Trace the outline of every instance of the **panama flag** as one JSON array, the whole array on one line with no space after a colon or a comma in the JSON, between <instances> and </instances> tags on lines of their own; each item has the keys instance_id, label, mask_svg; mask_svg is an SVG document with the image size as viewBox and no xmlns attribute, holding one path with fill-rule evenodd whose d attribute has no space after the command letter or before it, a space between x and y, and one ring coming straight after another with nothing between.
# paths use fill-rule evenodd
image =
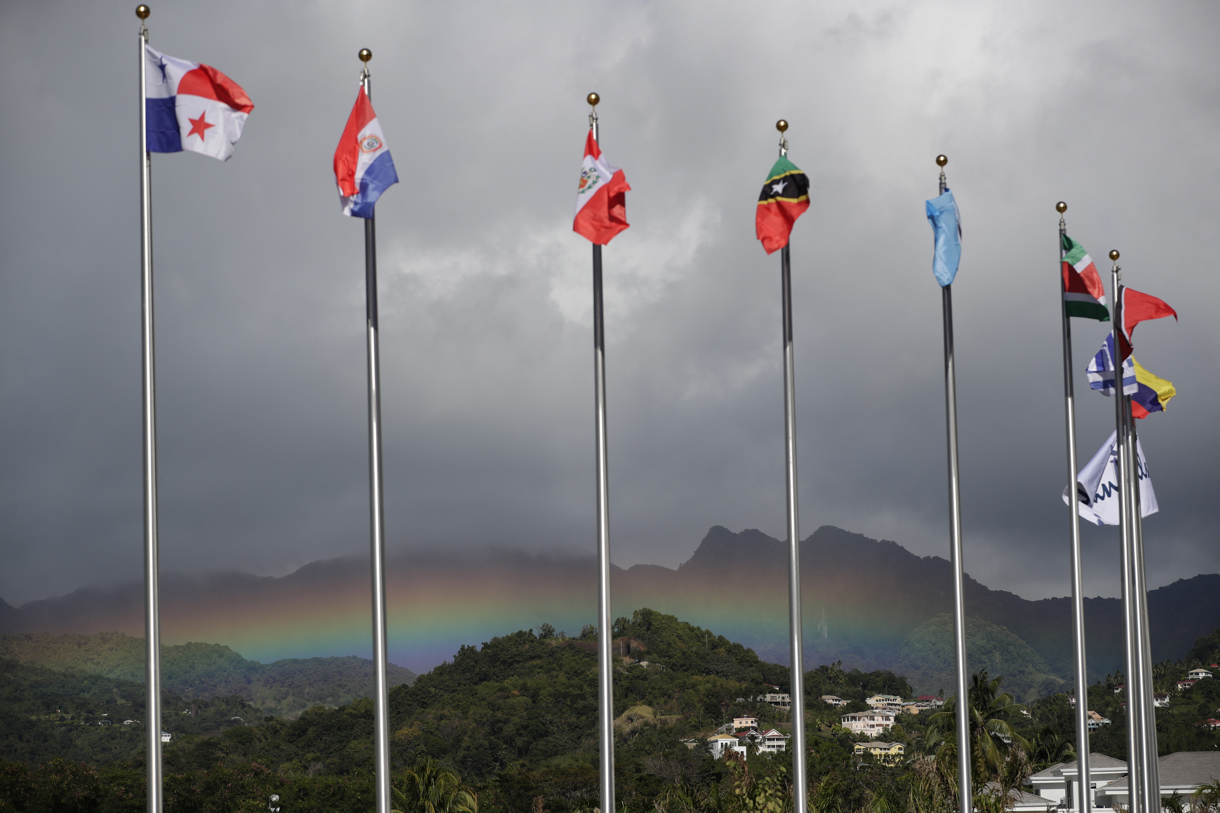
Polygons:
<instances>
[{"instance_id":1,"label":"panama flag","mask_svg":"<svg viewBox=\"0 0 1220 813\"><path fill-rule=\"evenodd\" d=\"M342 210L345 215L369 219L373 217L375 203L387 188L398 182L395 166L369 98L362 85L334 156L334 169L341 199Z\"/></svg>"},{"instance_id":2,"label":"panama flag","mask_svg":"<svg viewBox=\"0 0 1220 813\"><path fill-rule=\"evenodd\" d=\"M1109 438L1080 472L1077 479L1077 504L1079 515L1084 519L1096 525L1120 525L1116 432L1112 432ZM1158 512L1159 508L1141 445L1137 438L1139 497L1142 518ZM1063 502L1070 505L1069 488L1063 491Z\"/></svg>"},{"instance_id":3,"label":"panama flag","mask_svg":"<svg viewBox=\"0 0 1220 813\"><path fill-rule=\"evenodd\" d=\"M226 161L231 157L247 118L254 105L241 87L227 76L210 66L170 57L145 44L146 78L146 134L148 152L166 153L192 151Z\"/></svg>"},{"instance_id":4,"label":"panama flag","mask_svg":"<svg viewBox=\"0 0 1220 813\"><path fill-rule=\"evenodd\" d=\"M1065 232L1062 236L1062 246L1065 253L1062 265L1064 308L1067 316L1089 318L1101 321L1109 321L1108 311L1103 303L1105 298L1104 288L1097 270L1091 258L1082 246L1068 237Z\"/></svg>"},{"instance_id":5,"label":"panama flag","mask_svg":"<svg viewBox=\"0 0 1220 813\"><path fill-rule=\"evenodd\" d=\"M573 230L595 244L604 245L629 226L625 218L625 193L631 189L622 170L609 164L602 154L591 128L587 137L579 184Z\"/></svg>"}]
</instances>

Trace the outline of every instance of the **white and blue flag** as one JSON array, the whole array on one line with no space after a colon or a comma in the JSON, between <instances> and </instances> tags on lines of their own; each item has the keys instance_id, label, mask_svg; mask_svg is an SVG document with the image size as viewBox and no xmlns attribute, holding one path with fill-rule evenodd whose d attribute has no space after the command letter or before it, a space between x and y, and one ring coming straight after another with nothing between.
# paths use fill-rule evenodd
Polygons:
<instances>
[{"instance_id":1,"label":"white and blue flag","mask_svg":"<svg viewBox=\"0 0 1220 813\"><path fill-rule=\"evenodd\" d=\"M1101 348L1087 367L1086 373L1091 389L1099 391L1107 397L1113 396L1115 388L1115 379L1113 357L1113 334L1108 334ZM1123 395L1135 395L1139 389L1136 377L1133 358L1129 356L1122 364L1123 374Z\"/></svg>"},{"instance_id":2,"label":"white and blue flag","mask_svg":"<svg viewBox=\"0 0 1220 813\"><path fill-rule=\"evenodd\" d=\"M1120 525L1116 433L1112 432L1109 438L1079 473L1076 486L1078 512L1082 518L1096 525ZM1141 446L1137 438L1139 496L1142 518L1160 511ZM1070 505L1070 489L1064 489L1063 502Z\"/></svg>"}]
</instances>

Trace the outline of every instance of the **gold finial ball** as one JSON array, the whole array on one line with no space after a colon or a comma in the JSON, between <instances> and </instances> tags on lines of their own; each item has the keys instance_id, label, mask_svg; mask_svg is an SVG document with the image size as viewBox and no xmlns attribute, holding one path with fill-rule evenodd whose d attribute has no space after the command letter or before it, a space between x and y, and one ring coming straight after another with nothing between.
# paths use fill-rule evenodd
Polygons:
<instances>
[{"instance_id":1,"label":"gold finial ball","mask_svg":"<svg viewBox=\"0 0 1220 813\"><path fill-rule=\"evenodd\" d=\"M784 133L788 129L789 125L787 121L783 119L779 119L776 124L776 128L780 133Z\"/></svg>"},{"instance_id":2,"label":"gold finial ball","mask_svg":"<svg viewBox=\"0 0 1220 813\"><path fill-rule=\"evenodd\" d=\"M600 101L600 96L596 92L592 92L587 95L587 102L592 106L597 106Z\"/></svg>"},{"instance_id":3,"label":"gold finial ball","mask_svg":"<svg viewBox=\"0 0 1220 813\"><path fill-rule=\"evenodd\" d=\"M366 48L360 50L358 56L361 61L366 64L370 61L372 57L372 51Z\"/></svg>"},{"instance_id":4,"label":"gold finial ball","mask_svg":"<svg viewBox=\"0 0 1220 813\"><path fill-rule=\"evenodd\" d=\"M146 5L141 4L137 7L135 12L137 17L142 20L144 20L148 18L150 14L150 8Z\"/></svg>"},{"instance_id":5,"label":"gold finial ball","mask_svg":"<svg viewBox=\"0 0 1220 813\"><path fill-rule=\"evenodd\" d=\"M1068 208L1066 202L1061 201L1056 204L1055 208L1057 212L1062 213L1066 212L1067 208Z\"/></svg>"},{"instance_id":6,"label":"gold finial ball","mask_svg":"<svg viewBox=\"0 0 1220 813\"><path fill-rule=\"evenodd\" d=\"M938 166L943 168L947 163L948 160L946 155L942 154L936 157L936 163Z\"/></svg>"},{"instance_id":7,"label":"gold finial ball","mask_svg":"<svg viewBox=\"0 0 1220 813\"><path fill-rule=\"evenodd\" d=\"M1109 252L1109 258L1113 261L1117 261L1121 255L1118 250L1114 249Z\"/></svg>"}]
</instances>

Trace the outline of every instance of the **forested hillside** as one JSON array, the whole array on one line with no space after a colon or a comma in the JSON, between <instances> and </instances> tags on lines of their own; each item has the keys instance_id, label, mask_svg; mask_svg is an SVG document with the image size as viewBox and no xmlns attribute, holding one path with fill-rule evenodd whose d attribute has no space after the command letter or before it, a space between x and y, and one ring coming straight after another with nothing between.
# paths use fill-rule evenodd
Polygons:
<instances>
[{"instance_id":1,"label":"forested hillside","mask_svg":"<svg viewBox=\"0 0 1220 813\"><path fill-rule=\"evenodd\" d=\"M162 688L187 698L209 699L236 695L272 715L294 716L315 705L339 706L371 693L373 683L372 661L354 657L290 659L267 664L250 661L221 644L191 643L161 647ZM145 681L145 640L120 633L99 633L91 635L56 634L0 634L0 658L57 671L67 671L140 683ZM417 677L410 670L390 664L386 674L391 686L409 683Z\"/></svg>"}]
</instances>

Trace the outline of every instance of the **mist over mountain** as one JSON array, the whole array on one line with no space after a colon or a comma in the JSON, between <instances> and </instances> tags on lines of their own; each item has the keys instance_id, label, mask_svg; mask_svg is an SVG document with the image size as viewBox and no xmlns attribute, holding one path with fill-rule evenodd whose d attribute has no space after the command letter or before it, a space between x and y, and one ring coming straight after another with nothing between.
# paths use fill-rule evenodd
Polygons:
<instances>
[{"instance_id":1,"label":"mist over mountain","mask_svg":"<svg viewBox=\"0 0 1220 813\"><path fill-rule=\"evenodd\" d=\"M800 543L805 667L840 660L846 668L907 670L919 690L935 691L944 674L944 653L951 630L951 567L944 558L916 556L897 544L824 525ZM538 628L544 622L573 635L596 620L596 557L564 557L493 551L478 557L440 553L392 559L387 566L388 618L391 661L422 673L450 657L462 645L476 644L514 629ZM219 642L250 659L267 662L290 658L371 654L368 560L346 558L315 562L279 579L241 573L167 574L162 577L162 643ZM675 570L650 564L612 570L612 600L616 618L645 606L715 629L772 662L788 664L786 544L753 529L736 533L719 526L711 528L692 556ZM1071 602L1067 597L1029 601L1009 592L992 590L967 576L964 599L970 623L970 669L1021 677L1023 693L1047 691L1072 677ZM0 631L90 634L114 631L143 636L142 593L138 583L111 588L90 588L0 612ZM1155 661L1183 657L1196 639L1220 626L1220 575L1210 574L1182 580L1149 592L1152 650ZM1094 678L1122 669L1122 601L1093 597L1085 601L1088 670Z\"/></svg>"}]
</instances>

